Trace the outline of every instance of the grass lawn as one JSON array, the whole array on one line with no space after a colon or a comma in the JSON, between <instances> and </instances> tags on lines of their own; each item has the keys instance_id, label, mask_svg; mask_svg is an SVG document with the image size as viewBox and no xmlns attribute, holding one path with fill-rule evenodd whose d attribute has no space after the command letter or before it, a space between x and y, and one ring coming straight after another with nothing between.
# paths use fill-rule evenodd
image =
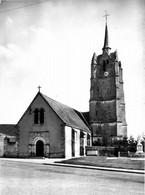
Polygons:
<instances>
[{"instance_id":1,"label":"grass lawn","mask_svg":"<svg viewBox=\"0 0 145 195\"><path fill-rule=\"evenodd\" d=\"M116 168L127 169L140 170L144 170L145 166L145 160L140 160L138 159L132 160L129 158L116 158L114 159L110 158L110 159L106 157L91 156L87 156L85 157L73 158L68 160L64 160L60 162L63 163L71 164L82 165L94 166L103 167L107 167Z\"/></svg>"}]
</instances>

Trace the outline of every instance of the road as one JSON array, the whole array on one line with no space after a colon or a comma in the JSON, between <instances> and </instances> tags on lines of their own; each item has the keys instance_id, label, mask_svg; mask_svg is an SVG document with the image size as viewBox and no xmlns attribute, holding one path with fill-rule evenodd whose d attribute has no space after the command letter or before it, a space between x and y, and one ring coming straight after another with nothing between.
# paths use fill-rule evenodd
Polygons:
<instances>
[{"instance_id":1,"label":"road","mask_svg":"<svg viewBox=\"0 0 145 195\"><path fill-rule=\"evenodd\" d=\"M0 160L0 195L31 195L35 194L44 195L117 195L131 195L144 194L144 174L136 174L106 171L94 170L85 169L77 168L59 167L51 165L35 164L30 163L18 162L4 160Z\"/></svg>"}]
</instances>

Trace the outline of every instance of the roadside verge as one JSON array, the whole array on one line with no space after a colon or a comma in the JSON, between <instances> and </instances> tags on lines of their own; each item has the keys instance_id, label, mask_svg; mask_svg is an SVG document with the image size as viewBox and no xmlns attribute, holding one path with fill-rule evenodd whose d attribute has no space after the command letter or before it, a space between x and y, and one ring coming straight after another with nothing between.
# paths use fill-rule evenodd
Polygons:
<instances>
[{"instance_id":1,"label":"roadside verge","mask_svg":"<svg viewBox=\"0 0 145 195\"><path fill-rule=\"evenodd\" d=\"M143 170L135 170L127 169L123 169L117 168L119 169L115 168L103 167L92 166L80 165L68 164L64 163L66 164L55 162L53 163L42 163L45 165L50 165L57 166L68 167L75 168L90 169L96 170L109 171L119 172L130 173L141 174L145 174L145 171Z\"/></svg>"}]
</instances>

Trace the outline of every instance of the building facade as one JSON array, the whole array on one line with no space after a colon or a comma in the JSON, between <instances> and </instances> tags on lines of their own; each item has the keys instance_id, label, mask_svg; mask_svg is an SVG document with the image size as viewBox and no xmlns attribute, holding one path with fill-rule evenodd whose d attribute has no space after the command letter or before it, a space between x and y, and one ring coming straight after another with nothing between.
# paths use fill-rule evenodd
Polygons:
<instances>
[{"instance_id":1,"label":"building facade","mask_svg":"<svg viewBox=\"0 0 145 195\"><path fill-rule=\"evenodd\" d=\"M17 157L18 147L17 148L16 133L17 135L16 125L12 124L6 125L7 124L4 124L0 125L0 157L6 156L13 157Z\"/></svg>"},{"instance_id":2,"label":"building facade","mask_svg":"<svg viewBox=\"0 0 145 195\"><path fill-rule=\"evenodd\" d=\"M123 80L123 71L121 66L121 62L118 60L118 56L117 51L111 53L110 51L111 49L109 45L108 32L107 22L105 28L105 34L103 50L102 54L97 56L96 56L95 52L92 59L91 68L91 76L90 99L89 122L92 129L93 137L93 143L97 142L98 144L105 145L110 145L114 139L122 138L127 136L127 127L125 115L125 103L124 99Z\"/></svg>"}]
</instances>

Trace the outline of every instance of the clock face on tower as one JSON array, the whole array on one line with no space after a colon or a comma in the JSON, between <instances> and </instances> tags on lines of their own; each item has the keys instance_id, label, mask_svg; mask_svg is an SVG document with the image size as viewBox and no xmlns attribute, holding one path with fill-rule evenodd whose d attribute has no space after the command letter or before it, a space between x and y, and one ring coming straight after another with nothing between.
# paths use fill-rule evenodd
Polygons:
<instances>
[{"instance_id":1,"label":"clock face on tower","mask_svg":"<svg viewBox=\"0 0 145 195\"><path fill-rule=\"evenodd\" d=\"M104 76L108 76L109 73L106 71L105 73L104 71Z\"/></svg>"}]
</instances>

